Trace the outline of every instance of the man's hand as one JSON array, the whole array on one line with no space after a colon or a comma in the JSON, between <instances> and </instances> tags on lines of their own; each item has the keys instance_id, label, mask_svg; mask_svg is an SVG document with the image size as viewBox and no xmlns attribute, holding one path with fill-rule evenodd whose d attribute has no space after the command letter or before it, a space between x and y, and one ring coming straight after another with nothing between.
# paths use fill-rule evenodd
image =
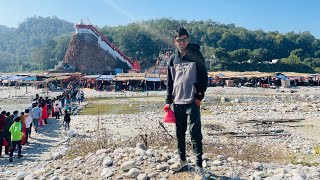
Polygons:
<instances>
[{"instance_id":1,"label":"man's hand","mask_svg":"<svg viewBox=\"0 0 320 180\"><path fill-rule=\"evenodd\" d=\"M199 108L201 104L201 101L198 99L195 99L195 103Z\"/></svg>"},{"instance_id":2,"label":"man's hand","mask_svg":"<svg viewBox=\"0 0 320 180\"><path fill-rule=\"evenodd\" d=\"M167 110L172 109L170 108L171 104L166 104L163 109L165 111L169 111Z\"/></svg>"}]
</instances>

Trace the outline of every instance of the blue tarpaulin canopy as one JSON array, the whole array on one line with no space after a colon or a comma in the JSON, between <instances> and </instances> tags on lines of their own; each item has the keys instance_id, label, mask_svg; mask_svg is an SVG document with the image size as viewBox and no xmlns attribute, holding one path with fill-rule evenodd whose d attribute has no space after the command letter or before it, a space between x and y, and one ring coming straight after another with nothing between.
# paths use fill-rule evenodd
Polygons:
<instances>
[{"instance_id":1,"label":"blue tarpaulin canopy","mask_svg":"<svg viewBox=\"0 0 320 180\"><path fill-rule=\"evenodd\" d=\"M221 73L216 76L220 77L224 77L225 75Z\"/></svg>"},{"instance_id":2,"label":"blue tarpaulin canopy","mask_svg":"<svg viewBox=\"0 0 320 180\"><path fill-rule=\"evenodd\" d=\"M115 71L116 74L121 73L123 73L123 69L121 68L116 68Z\"/></svg>"},{"instance_id":3,"label":"blue tarpaulin canopy","mask_svg":"<svg viewBox=\"0 0 320 180\"><path fill-rule=\"evenodd\" d=\"M157 78L147 77L144 79L147 81L158 81L156 82L161 81L160 78Z\"/></svg>"},{"instance_id":4,"label":"blue tarpaulin canopy","mask_svg":"<svg viewBox=\"0 0 320 180\"><path fill-rule=\"evenodd\" d=\"M114 75L102 75L95 80L114 80L112 79L116 76Z\"/></svg>"},{"instance_id":5,"label":"blue tarpaulin canopy","mask_svg":"<svg viewBox=\"0 0 320 180\"><path fill-rule=\"evenodd\" d=\"M276 78L284 80L288 80L288 77L282 74L278 74L276 77Z\"/></svg>"},{"instance_id":6,"label":"blue tarpaulin canopy","mask_svg":"<svg viewBox=\"0 0 320 180\"><path fill-rule=\"evenodd\" d=\"M36 81L38 79L35 77L26 77L21 80L28 81Z\"/></svg>"},{"instance_id":7,"label":"blue tarpaulin canopy","mask_svg":"<svg viewBox=\"0 0 320 180\"><path fill-rule=\"evenodd\" d=\"M0 76L0 80L7 80L9 76Z\"/></svg>"},{"instance_id":8,"label":"blue tarpaulin canopy","mask_svg":"<svg viewBox=\"0 0 320 180\"><path fill-rule=\"evenodd\" d=\"M15 75L8 77L6 80L10 81L14 81L21 80L26 77L24 76L20 76Z\"/></svg>"}]
</instances>

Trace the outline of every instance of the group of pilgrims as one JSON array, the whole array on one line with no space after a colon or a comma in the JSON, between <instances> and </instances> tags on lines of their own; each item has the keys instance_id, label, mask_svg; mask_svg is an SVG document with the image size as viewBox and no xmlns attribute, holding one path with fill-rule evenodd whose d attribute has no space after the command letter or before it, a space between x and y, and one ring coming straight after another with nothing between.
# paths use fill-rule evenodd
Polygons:
<instances>
[{"instance_id":1,"label":"group of pilgrims","mask_svg":"<svg viewBox=\"0 0 320 180\"><path fill-rule=\"evenodd\" d=\"M36 94L32 101L31 105L22 112L16 110L11 113L6 111L2 111L0 115L0 158L4 157L2 153L3 145L5 155L9 155L9 162L13 162L13 154L15 150L18 150L18 159L23 158L22 151L22 146L29 143L29 138L31 138L32 132L39 133L39 127L44 127L53 119L60 119L60 115L64 115L63 122L65 130L70 130L71 112L71 107L70 105L72 101L78 101L79 104L83 101L84 97L83 91L77 90L79 89L71 87L64 91L63 94L56 97L52 99L48 97L44 98ZM51 119L48 121L49 117Z\"/></svg>"}]
</instances>

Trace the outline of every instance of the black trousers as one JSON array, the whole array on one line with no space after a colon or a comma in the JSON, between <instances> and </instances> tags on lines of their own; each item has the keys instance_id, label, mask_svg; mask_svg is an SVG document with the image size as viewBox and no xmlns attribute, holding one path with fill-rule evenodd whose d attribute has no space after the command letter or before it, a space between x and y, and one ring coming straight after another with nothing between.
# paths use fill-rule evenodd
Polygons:
<instances>
[{"instance_id":1,"label":"black trousers","mask_svg":"<svg viewBox=\"0 0 320 180\"><path fill-rule=\"evenodd\" d=\"M175 117L176 117L176 126L177 146L181 161L182 160L186 160L186 148L185 137L187 128L189 125L189 130L193 147L193 151L196 157L196 160L197 166L202 167L202 158L203 152L202 139L201 124L200 107L198 107L194 102L190 104L175 104L173 105Z\"/></svg>"},{"instance_id":2,"label":"black trousers","mask_svg":"<svg viewBox=\"0 0 320 180\"><path fill-rule=\"evenodd\" d=\"M59 112L54 112L55 116L56 119L60 119L60 117L58 116L60 116Z\"/></svg>"},{"instance_id":3,"label":"black trousers","mask_svg":"<svg viewBox=\"0 0 320 180\"><path fill-rule=\"evenodd\" d=\"M8 147L11 147L11 133L9 132L5 132L4 134L4 138L5 138L8 144L8 146L5 146L5 154L9 154L10 148Z\"/></svg>"},{"instance_id":4,"label":"black trousers","mask_svg":"<svg viewBox=\"0 0 320 180\"><path fill-rule=\"evenodd\" d=\"M22 148L21 144L21 140L17 141L12 141L12 145L10 153L10 157L13 157L13 153L16 149L17 146L18 148L18 156L21 155L21 148Z\"/></svg>"}]
</instances>

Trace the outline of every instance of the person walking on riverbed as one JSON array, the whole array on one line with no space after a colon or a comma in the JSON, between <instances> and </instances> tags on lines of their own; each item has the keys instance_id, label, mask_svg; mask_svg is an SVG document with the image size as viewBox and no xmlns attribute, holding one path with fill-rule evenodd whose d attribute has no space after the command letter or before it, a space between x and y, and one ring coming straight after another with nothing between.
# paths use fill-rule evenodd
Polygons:
<instances>
[{"instance_id":1,"label":"person walking on riverbed","mask_svg":"<svg viewBox=\"0 0 320 180\"><path fill-rule=\"evenodd\" d=\"M66 110L65 111L64 120L65 130L70 130L70 126L71 116L70 118L71 114Z\"/></svg>"},{"instance_id":2,"label":"person walking on riverbed","mask_svg":"<svg viewBox=\"0 0 320 180\"><path fill-rule=\"evenodd\" d=\"M13 153L16 149L17 146L18 150L18 157L19 159L24 156L21 154L22 148L21 142L23 134L21 130L22 127L21 126L20 117L16 117L18 118L15 118L13 125L11 126L9 130L11 133L11 140L12 145L9 157L9 162L13 162L12 156L13 158Z\"/></svg>"},{"instance_id":3,"label":"person walking on riverbed","mask_svg":"<svg viewBox=\"0 0 320 180\"><path fill-rule=\"evenodd\" d=\"M32 122L32 118L30 114L28 113L30 112L29 109L26 109L25 111L24 120L25 118L24 123L26 129L24 133L25 133L25 143L28 143L28 141L30 129L31 126L30 126Z\"/></svg>"},{"instance_id":4,"label":"person walking on riverbed","mask_svg":"<svg viewBox=\"0 0 320 180\"><path fill-rule=\"evenodd\" d=\"M9 130L14 121L13 120L13 115L10 114L10 112L7 112L6 115L6 124L4 130L4 137L7 142L8 146L5 147L5 154L8 155L9 155L11 144L11 132L10 134Z\"/></svg>"},{"instance_id":5,"label":"person walking on riverbed","mask_svg":"<svg viewBox=\"0 0 320 180\"><path fill-rule=\"evenodd\" d=\"M30 113L30 114L33 120L32 123L33 127L34 125L35 132L38 132L39 120L40 119L42 115L42 111L41 106L40 104L34 104L34 106L31 112Z\"/></svg>"}]
</instances>

